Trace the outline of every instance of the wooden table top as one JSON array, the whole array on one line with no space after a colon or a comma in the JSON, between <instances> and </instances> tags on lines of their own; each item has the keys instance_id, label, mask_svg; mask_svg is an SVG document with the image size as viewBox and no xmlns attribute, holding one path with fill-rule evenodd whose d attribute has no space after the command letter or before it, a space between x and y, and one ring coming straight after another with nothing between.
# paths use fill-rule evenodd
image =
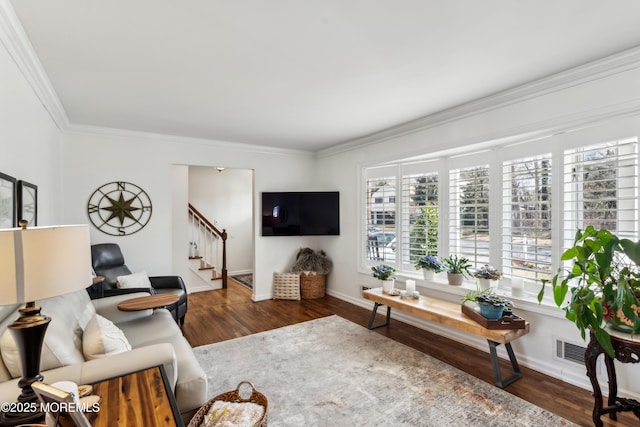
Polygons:
<instances>
[{"instance_id":1,"label":"wooden table top","mask_svg":"<svg viewBox=\"0 0 640 427\"><path fill-rule=\"evenodd\" d=\"M366 299L430 320L500 343L505 344L529 332L529 324L527 321L525 329L488 329L478 323L469 317L462 313L460 304L445 301L421 295L419 299L413 299L409 298L401 299L400 296L392 296L382 293L382 287L363 291L362 296Z\"/></svg>"},{"instance_id":2,"label":"wooden table top","mask_svg":"<svg viewBox=\"0 0 640 427\"><path fill-rule=\"evenodd\" d=\"M157 294L146 296L133 298L120 302L117 306L118 309L124 311L138 311L163 307L174 304L179 300L179 296L172 294Z\"/></svg>"},{"instance_id":3,"label":"wooden table top","mask_svg":"<svg viewBox=\"0 0 640 427\"><path fill-rule=\"evenodd\" d=\"M167 386L166 376L160 366L143 370L93 384L93 394L101 397L100 410L92 415L89 419L93 427L134 426L157 427L161 426L168 427L184 427L172 393Z\"/></svg>"}]
</instances>

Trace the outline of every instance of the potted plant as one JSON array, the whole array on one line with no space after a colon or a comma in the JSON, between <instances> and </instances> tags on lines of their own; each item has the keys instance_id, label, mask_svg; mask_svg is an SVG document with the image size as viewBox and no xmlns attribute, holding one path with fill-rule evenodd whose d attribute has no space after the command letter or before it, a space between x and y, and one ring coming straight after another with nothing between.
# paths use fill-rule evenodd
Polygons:
<instances>
[{"instance_id":1,"label":"potted plant","mask_svg":"<svg viewBox=\"0 0 640 427\"><path fill-rule=\"evenodd\" d=\"M479 306L481 315L490 320L496 320L501 318L506 312L510 312L510 310L513 305L511 301L495 294L493 288L487 288L474 291L467 293L461 304L463 304L467 301L475 302Z\"/></svg>"},{"instance_id":2,"label":"potted plant","mask_svg":"<svg viewBox=\"0 0 640 427\"><path fill-rule=\"evenodd\" d=\"M393 267L385 264L381 264L376 266L371 267L373 277L379 279L382 283L383 292L388 294L392 292L394 287L395 272L398 271Z\"/></svg>"},{"instance_id":3,"label":"potted plant","mask_svg":"<svg viewBox=\"0 0 640 427\"><path fill-rule=\"evenodd\" d=\"M296 260L291 271L300 273L300 288L301 298L306 299L324 298L326 286L326 277L332 269L333 265L332 261L323 250L315 251L310 248L301 248L296 255Z\"/></svg>"},{"instance_id":4,"label":"potted plant","mask_svg":"<svg viewBox=\"0 0 640 427\"><path fill-rule=\"evenodd\" d=\"M473 277L477 278L481 289L488 289L490 286L490 281L496 281L502 279L502 273L492 266L488 264L486 264L479 269L476 269L473 273Z\"/></svg>"},{"instance_id":5,"label":"potted plant","mask_svg":"<svg viewBox=\"0 0 640 427\"><path fill-rule=\"evenodd\" d=\"M468 259L464 257L459 257L456 255L450 255L450 256L443 258L442 261L445 266L447 273L448 282L450 285L459 286L461 285L464 278L470 275L469 269L471 265Z\"/></svg>"},{"instance_id":6,"label":"potted plant","mask_svg":"<svg viewBox=\"0 0 640 427\"><path fill-rule=\"evenodd\" d=\"M440 262L440 260L435 256L428 255L424 255L417 260L414 265L417 270L422 269L424 278L426 280L433 280L434 273L438 273L443 271L443 267Z\"/></svg>"},{"instance_id":7,"label":"potted plant","mask_svg":"<svg viewBox=\"0 0 640 427\"><path fill-rule=\"evenodd\" d=\"M640 242L633 242L627 239L620 239L610 231L589 226L584 231L578 230L573 245L562 254L561 260L573 262L568 269L559 269L551 282L554 301L558 307L563 307L567 319L574 322L585 340L586 330L590 329L598 342L609 356L615 357L609 333L605 329L608 324L617 329L631 333L640 331L640 272L638 266L640 262ZM543 300L545 287L544 283L538 295L538 302Z\"/></svg>"}]
</instances>

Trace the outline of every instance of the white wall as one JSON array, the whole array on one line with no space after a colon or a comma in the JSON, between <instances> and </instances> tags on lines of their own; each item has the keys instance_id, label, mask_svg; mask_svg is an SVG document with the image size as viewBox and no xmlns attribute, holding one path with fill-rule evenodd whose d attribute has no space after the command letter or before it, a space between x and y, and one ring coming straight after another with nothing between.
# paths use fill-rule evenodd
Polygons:
<instances>
[{"instance_id":1,"label":"white wall","mask_svg":"<svg viewBox=\"0 0 640 427\"><path fill-rule=\"evenodd\" d=\"M343 150L328 150L318 158L318 171L332 171L318 174L317 184L338 188L341 192L342 212L341 236L338 241L327 241L327 252L337 261L328 293L359 305L370 307L370 303L360 297L361 285L378 286L368 270L360 263L363 244L359 244L357 230L360 225L361 188L360 171L362 166L411 157L473 144L535 133L540 130L551 133L598 122L603 123L615 121L617 116L632 116L640 112L640 68L631 68L599 78L523 99L484 112L446 120L427 127L423 130L371 143L365 147ZM531 323L531 333L515 342L513 346L522 364L590 389L583 366L553 359L554 336L584 345L575 326L563 318L562 309L541 307L533 302L522 302L516 311ZM640 394L640 371L633 365L619 366L618 381L620 390L637 398ZM444 285L420 288L424 293L459 302L462 297ZM441 331L457 339L487 351L486 343L468 335ZM402 318L425 329L440 330L438 325L400 314L397 318Z\"/></svg>"},{"instance_id":2,"label":"white wall","mask_svg":"<svg viewBox=\"0 0 640 427\"><path fill-rule=\"evenodd\" d=\"M13 60L2 44L0 44L0 171L15 178L29 182L38 186L38 225L56 225L62 222L62 205L59 198L61 191L61 175L60 148L61 134L55 124L27 81L17 68Z\"/></svg>"},{"instance_id":3,"label":"white wall","mask_svg":"<svg viewBox=\"0 0 640 427\"><path fill-rule=\"evenodd\" d=\"M315 174L315 159L308 154L261 149L247 146L233 146L225 142L203 141L111 131L98 134L83 131L65 134L62 152L65 163L63 174L65 190L61 196L66 209L65 221L88 223L86 211L87 200L94 190L107 182L124 181L133 183L144 189L151 198L153 209L151 220L140 232L127 236L109 236L91 227L92 243L115 242L121 246L128 265L133 271L144 269L151 275L175 273L183 275L186 267L179 260L188 258L188 241L175 241L180 232L184 236L188 234L186 201L188 194L188 181L180 167L184 165L214 167L222 164L229 168L254 170L255 185L252 204L258 209L260 192L294 188L303 189L310 186ZM271 298L272 272L289 270L292 257L301 245L307 245L305 238L264 238L259 235L259 218L255 217L254 232L255 242L254 267L254 299L258 300ZM182 231L176 224L184 224ZM182 182L176 184L174 178Z\"/></svg>"}]
</instances>

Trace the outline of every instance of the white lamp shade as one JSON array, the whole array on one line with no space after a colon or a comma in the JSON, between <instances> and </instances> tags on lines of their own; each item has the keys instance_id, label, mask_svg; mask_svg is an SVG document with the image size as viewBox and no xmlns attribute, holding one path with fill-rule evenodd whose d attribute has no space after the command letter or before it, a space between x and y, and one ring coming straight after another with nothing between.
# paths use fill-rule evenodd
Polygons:
<instances>
[{"instance_id":1,"label":"white lamp shade","mask_svg":"<svg viewBox=\"0 0 640 427\"><path fill-rule=\"evenodd\" d=\"M29 302L60 295L88 287L92 282L89 225L70 225L68 226L36 227L24 229L17 228L0 230L0 305L5 305Z\"/></svg>"}]
</instances>

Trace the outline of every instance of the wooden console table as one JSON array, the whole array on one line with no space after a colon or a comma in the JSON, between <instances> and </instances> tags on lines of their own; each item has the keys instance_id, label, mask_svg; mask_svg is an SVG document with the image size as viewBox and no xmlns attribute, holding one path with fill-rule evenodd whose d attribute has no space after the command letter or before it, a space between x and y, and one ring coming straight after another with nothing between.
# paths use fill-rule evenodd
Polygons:
<instances>
[{"instance_id":1,"label":"wooden console table","mask_svg":"<svg viewBox=\"0 0 640 427\"><path fill-rule=\"evenodd\" d=\"M607 355L597 341L592 331L590 337L590 341L585 352L585 363L587 371L587 375L590 380L594 391L593 395L595 400L592 418L596 427L602 427L603 423L600 416L608 413L611 419L617 420L617 412L632 411L640 420L640 402L632 399L621 398L617 396L617 380L614 359ZM625 335L610 330L612 344L615 354L615 359L623 363L640 363L640 340L632 338L632 335ZM609 384L609 392L607 406L603 407L603 397L596 374L596 369L597 359L600 354L604 354Z\"/></svg>"},{"instance_id":2,"label":"wooden console table","mask_svg":"<svg viewBox=\"0 0 640 427\"><path fill-rule=\"evenodd\" d=\"M494 373L495 384L502 389L522 376L517 360L510 343L529 332L529 325L527 321L524 329L487 329L462 313L460 304L448 302L424 296L417 299L402 299L398 296L391 296L383 293L381 287L361 292L363 297L374 302L374 308L367 328L372 329L389 325L391 308L395 308L426 319L487 339L489 345L491 361ZM508 354L513 370L513 376L503 379L501 375L497 353L497 348L499 344L504 344ZM387 305L386 322L373 326L378 307L382 305Z\"/></svg>"},{"instance_id":3,"label":"wooden console table","mask_svg":"<svg viewBox=\"0 0 640 427\"><path fill-rule=\"evenodd\" d=\"M93 394L101 396L100 410L90 420L93 427L131 426L160 427L185 427L183 422L165 373L162 365L93 384Z\"/></svg>"}]
</instances>

